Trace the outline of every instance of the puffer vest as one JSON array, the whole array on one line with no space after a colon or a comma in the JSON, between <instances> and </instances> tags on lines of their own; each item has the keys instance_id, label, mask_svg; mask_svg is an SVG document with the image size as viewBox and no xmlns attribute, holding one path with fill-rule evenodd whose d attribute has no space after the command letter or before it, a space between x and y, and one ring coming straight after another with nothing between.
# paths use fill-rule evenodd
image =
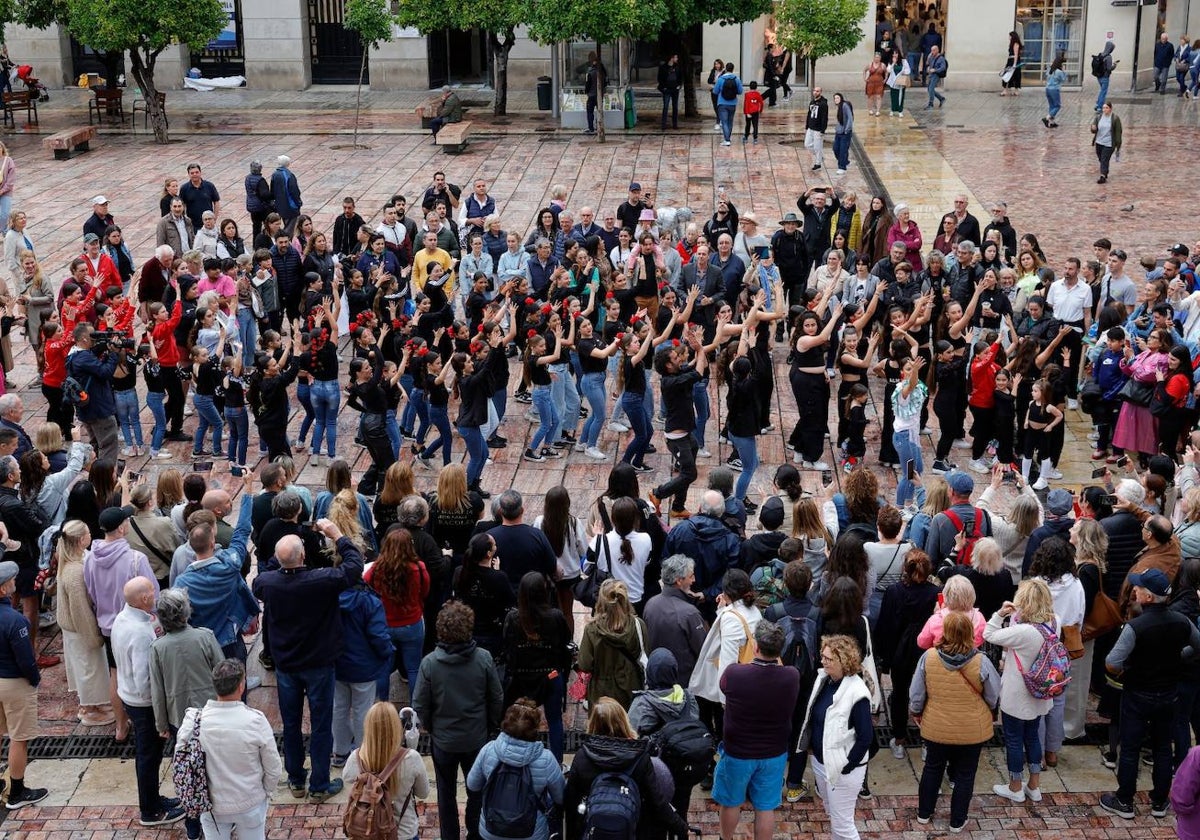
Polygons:
<instances>
[{"instance_id":1,"label":"puffer vest","mask_svg":"<svg viewBox=\"0 0 1200 840\"><path fill-rule=\"evenodd\" d=\"M925 674L927 699L921 723L922 737L936 743L951 745L977 744L990 740L993 734L992 715L981 695L982 691L981 666L982 654L978 653L957 673L945 665L935 648L925 653Z\"/></svg>"}]
</instances>

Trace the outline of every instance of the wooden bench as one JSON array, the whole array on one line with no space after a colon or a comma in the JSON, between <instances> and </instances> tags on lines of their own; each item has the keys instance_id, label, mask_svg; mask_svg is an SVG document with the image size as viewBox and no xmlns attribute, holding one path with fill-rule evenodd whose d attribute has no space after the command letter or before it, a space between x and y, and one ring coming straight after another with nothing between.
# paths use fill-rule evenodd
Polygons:
<instances>
[{"instance_id":1,"label":"wooden bench","mask_svg":"<svg viewBox=\"0 0 1200 840\"><path fill-rule=\"evenodd\" d=\"M472 125L471 121L464 120L456 123L447 123L440 128L436 137L436 143L442 147L444 152L448 154L461 154L466 148Z\"/></svg>"},{"instance_id":2,"label":"wooden bench","mask_svg":"<svg viewBox=\"0 0 1200 840\"><path fill-rule=\"evenodd\" d=\"M442 97L440 93L429 98L415 108L414 113L420 118L422 129L431 129L431 120L437 116L442 102Z\"/></svg>"},{"instance_id":3,"label":"wooden bench","mask_svg":"<svg viewBox=\"0 0 1200 840\"><path fill-rule=\"evenodd\" d=\"M44 148L53 151L55 160L69 160L72 156L73 151L90 151L90 142L97 137L97 130L95 126L89 125L62 131L45 138L42 142Z\"/></svg>"},{"instance_id":4,"label":"wooden bench","mask_svg":"<svg viewBox=\"0 0 1200 840\"><path fill-rule=\"evenodd\" d=\"M93 124L93 114L97 123L102 123L105 117L112 119L119 119L121 126L125 123L126 117L123 106L123 91L119 88L95 88L93 100L88 103L88 113L89 125Z\"/></svg>"},{"instance_id":5,"label":"wooden bench","mask_svg":"<svg viewBox=\"0 0 1200 840\"><path fill-rule=\"evenodd\" d=\"M38 125L37 100L36 94L28 90L7 92L3 93L3 125L10 125L15 129L15 112L20 111L26 111L26 127Z\"/></svg>"}]
</instances>

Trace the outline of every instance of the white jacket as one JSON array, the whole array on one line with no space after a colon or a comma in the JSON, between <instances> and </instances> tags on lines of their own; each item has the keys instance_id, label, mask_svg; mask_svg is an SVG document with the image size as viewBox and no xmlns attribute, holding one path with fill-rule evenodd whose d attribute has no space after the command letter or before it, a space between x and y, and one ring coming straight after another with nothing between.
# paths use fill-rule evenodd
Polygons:
<instances>
[{"instance_id":1,"label":"white jacket","mask_svg":"<svg viewBox=\"0 0 1200 840\"><path fill-rule=\"evenodd\" d=\"M272 728L263 713L238 701L209 700L204 707L200 725L200 742L204 749L213 815L217 817L241 813L261 805L275 790L283 771ZM191 738L197 709L189 707L178 730L176 750Z\"/></svg>"},{"instance_id":2,"label":"white jacket","mask_svg":"<svg viewBox=\"0 0 1200 840\"><path fill-rule=\"evenodd\" d=\"M152 707L150 664L150 648L156 637L154 616L127 604L115 618L111 628L111 645L116 663L118 695L123 702L136 707Z\"/></svg>"},{"instance_id":3,"label":"white jacket","mask_svg":"<svg viewBox=\"0 0 1200 840\"><path fill-rule=\"evenodd\" d=\"M746 607L740 600L733 605L721 608L701 648L688 688L695 695L723 705L726 699L720 688L720 680L725 668L738 662L738 654L741 647L752 636L763 615L756 606Z\"/></svg>"},{"instance_id":4,"label":"white jacket","mask_svg":"<svg viewBox=\"0 0 1200 840\"><path fill-rule=\"evenodd\" d=\"M850 723L851 710L858 701L865 699L869 702L871 694L861 675L849 675L844 677L834 695L832 704L826 714L822 737L822 751L829 787L834 790L844 779L843 772L848 763L849 752L853 748L857 735ZM826 671L820 669L807 705L798 751L808 748L811 724L810 717L814 703L828 681Z\"/></svg>"}]
</instances>

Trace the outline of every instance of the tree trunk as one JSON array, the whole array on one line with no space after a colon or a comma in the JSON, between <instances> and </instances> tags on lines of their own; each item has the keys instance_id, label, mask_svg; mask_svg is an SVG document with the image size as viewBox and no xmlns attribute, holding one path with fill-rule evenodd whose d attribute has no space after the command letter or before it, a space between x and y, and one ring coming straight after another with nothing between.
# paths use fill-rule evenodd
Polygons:
<instances>
[{"instance_id":1,"label":"tree trunk","mask_svg":"<svg viewBox=\"0 0 1200 840\"><path fill-rule=\"evenodd\" d=\"M679 64L683 75L684 111L684 116L692 118L699 116L697 106L697 94L695 82L695 72L689 39L686 32L679 40Z\"/></svg>"},{"instance_id":2,"label":"tree trunk","mask_svg":"<svg viewBox=\"0 0 1200 840\"><path fill-rule=\"evenodd\" d=\"M597 74L597 94L598 102L597 107L598 113L597 142L601 144L605 143L606 139L605 112L604 107L606 83L602 75L598 69ZM598 40L595 46L599 64L602 68L603 64L601 46Z\"/></svg>"},{"instance_id":3,"label":"tree trunk","mask_svg":"<svg viewBox=\"0 0 1200 840\"><path fill-rule=\"evenodd\" d=\"M129 51L131 72L142 94L147 106L149 118L153 129L156 141L161 144L169 143L167 119L163 105L159 100L159 96L154 80L154 67L158 53L156 52L144 57L140 47Z\"/></svg>"},{"instance_id":4,"label":"tree trunk","mask_svg":"<svg viewBox=\"0 0 1200 840\"><path fill-rule=\"evenodd\" d=\"M361 101L361 94L367 65L368 49L364 48L363 53L357 87L354 129L353 140L353 148L358 149L357 137L360 125Z\"/></svg>"},{"instance_id":5,"label":"tree trunk","mask_svg":"<svg viewBox=\"0 0 1200 840\"><path fill-rule=\"evenodd\" d=\"M503 41L494 33L489 33L494 60L495 84L493 110L494 116L502 116L507 114L507 72L509 56L515 42L515 33L513 29L505 31Z\"/></svg>"},{"instance_id":6,"label":"tree trunk","mask_svg":"<svg viewBox=\"0 0 1200 840\"><path fill-rule=\"evenodd\" d=\"M807 82L807 86L810 90L816 85L816 75L817 57L812 55L808 56L809 70Z\"/></svg>"}]
</instances>

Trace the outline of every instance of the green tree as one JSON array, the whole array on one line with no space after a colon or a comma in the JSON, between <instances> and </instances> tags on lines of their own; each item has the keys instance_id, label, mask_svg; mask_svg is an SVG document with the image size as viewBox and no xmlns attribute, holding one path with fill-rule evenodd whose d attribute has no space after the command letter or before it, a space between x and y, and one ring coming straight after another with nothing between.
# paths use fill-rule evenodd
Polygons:
<instances>
[{"instance_id":1,"label":"green tree","mask_svg":"<svg viewBox=\"0 0 1200 840\"><path fill-rule=\"evenodd\" d=\"M67 0L68 29L76 39L98 50L129 53L131 73L145 99L156 140L165 144L169 141L165 110L159 102L154 70L158 58L169 45L182 43L194 50L201 49L222 30L229 20L220 0Z\"/></svg>"},{"instance_id":2,"label":"green tree","mask_svg":"<svg viewBox=\"0 0 1200 840\"><path fill-rule=\"evenodd\" d=\"M362 88L366 71L369 51L392 39L394 20L387 6L386 0L346 0L343 24L345 28L357 33L364 46L357 87L353 144L356 149L360 121Z\"/></svg>"},{"instance_id":3,"label":"green tree","mask_svg":"<svg viewBox=\"0 0 1200 840\"><path fill-rule=\"evenodd\" d=\"M397 18L401 26L413 27L426 34L446 29L469 30L477 28L486 34L493 62L494 87L493 114L499 116L507 113L508 61L516 40L515 29L524 22L525 0L472 0L468 2L446 2L424 3L417 0L399 0Z\"/></svg>"},{"instance_id":4,"label":"green tree","mask_svg":"<svg viewBox=\"0 0 1200 840\"><path fill-rule=\"evenodd\" d=\"M809 85L815 84L816 63L819 58L840 55L853 50L865 38L861 25L868 11L868 0L780 0L776 12L778 43L809 61Z\"/></svg>"},{"instance_id":5,"label":"green tree","mask_svg":"<svg viewBox=\"0 0 1200 840\"><path fill-rule=\"evenodd\" d=\"M668 19L667 0L613 0L598 7L576 0L526 0L528 4L524 16L530 37L542 45L578 39L594 41L599 55L601 46L638 33L659 32ZM605 139L605 128L601 101L598 141L603 143ZM610 78L608 83L620 82Z\"/></svg>"}]
</instances>

